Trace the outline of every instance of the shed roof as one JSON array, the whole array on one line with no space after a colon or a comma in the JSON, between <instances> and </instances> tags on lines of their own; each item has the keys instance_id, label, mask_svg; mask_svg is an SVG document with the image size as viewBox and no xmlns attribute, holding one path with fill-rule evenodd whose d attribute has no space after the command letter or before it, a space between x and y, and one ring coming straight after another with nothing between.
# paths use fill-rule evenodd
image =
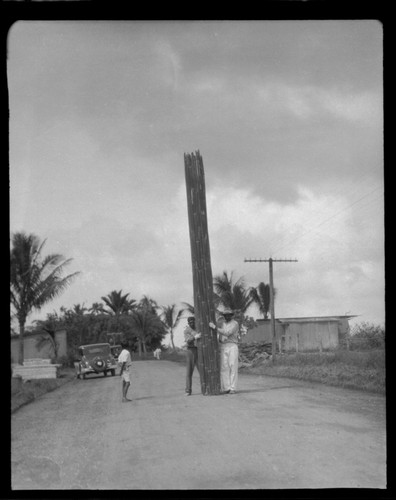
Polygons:
<instances>
[{"instance_id":1,"label":"shed roof","mask_svg":"<svg viewBox=\"0 0 396 500\"><path fill-rule=\"evenodd\" d=\"M341 315L339 316L326 316L304 317L298 317L280 318L276 318L276 321L283 323L294 322L292 323L323 322L327 322L331 321L336 322L342 319L348 319L353 318L358 316L356 315ZM262 322L267 322L271 320L258 319L255 321L259 323Z\"/></svg>"}]
</instances>

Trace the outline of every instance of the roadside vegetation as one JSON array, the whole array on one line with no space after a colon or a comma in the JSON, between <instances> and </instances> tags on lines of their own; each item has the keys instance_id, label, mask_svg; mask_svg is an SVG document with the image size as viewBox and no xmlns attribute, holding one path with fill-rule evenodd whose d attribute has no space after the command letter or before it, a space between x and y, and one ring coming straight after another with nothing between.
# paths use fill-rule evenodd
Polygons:
<instances>
[{"instance_id":1,"label":"roadside vegetation","mask_svg":"<svg viewBox=\"0 0 396 500\"><path fill-rule=\"evenodd\" d=\"M51 301L65 290L79 273L77 272L64 277L64 268L72 261L59 254L42 255L45 239L42 243L36 235L19 232L12 235L12 247L10 257L10 298L13 314L19 325L19 346L18 363L23 365L24 355L24 341L25 325L29 314L34 310L39 310L43 306Z\"/></svg>"},{"instance_id":2,"label":"roadside vegetation","mask_svg":"<svg viewBox=\"0 0 396 500\"><path fill-rule=\"evenodd\" d=\"M323 384L385 394L386 387L385 382L385 351L381 350L359 351L347 351L337 350L332 352L312 353L294 353L278 355L273 362L270 357L266 359L261 358L250 366L244 366L239 369L240 373L258 376L264 376L283 377L303 380L311 382L318 382ZM185 352L180 349L169 353L163 354L162 359L181 363L185 363Z\"/></svg>"},{"instance_id":3,"label":"roadside vegetation","mask_svg":"<svg viewBox=\"0 0 396 500\"><path fill-rule=\"evenodd\" d=\"M363 352L338 350L333 352L313 353L299 353L278 355L274 361L264 360L250 367L241 368L240 372L258 376L265 376L284 377L322 383L328 385L385 394L385 350L375 350Z\"/></svg>"},{"instance_id":4,"label":"roadside vegetation","mask_svg":"<svg viewBox=\"0 0 396 500\"><path fill-rule=\"evenodd\" d=\"M59 312L49 313L44 320L36 321L35 331L41 334L37 341L38 349L47 343L51 345L53 361L62 365L58 379L33 380L23 383L16 377L12 379L11 396L11 407L12 411L45 393L54 390L75 377L74 366L78 345L111 341L109 336L116 335L128 341L133 360L154 360L152 352L158 347L162 348L162 360L185 363L186 351L174 345L173 332L182 319L194 313L194 307L187 303L161 306L153 299L144 295L140 301L130 298L130 293L115 290L101 297L101 302L94 302L90 309L79 303L70 308L61 307ZM251 360L241 348L240 372L256 376L285 377L385 394L385 327L364 323L355 326L350 333L340 340L340 348L330 352L278 353L273 360L267 345L254 345L250 350ZM44 244L36 235L22 232L12 235L11 263L11 304L14 318L19 325L19 347L18 360L10 360L22 364L24 359L24 336L27 317L33 310L37 310L60 294L73 282L80 272L64 276L64 268L72 261L57 254L44 256L42 252ZM246 287L243 278L234 279L233 273L224 272L213 279L215 307L232 308L235 312L235 318L245 331L255 325L255 320L248 315L249 307L254 306L264 318L268 318L270 307L269 285L260 282L257 287ZM68 340L68 355L59 358L55 332L66 328ZM163 346L167 334L171 345Z\"/></svg>"},{"instance_id":5,"label":"roadside vegetation","mask_svg":"<svg viewBox=\"0 0 396 500\"><path fill-rule=\"evenodd\" d=\"M270 356L259 356L257 352L265 353L265 344L254 346L251 364L241 363L240 373L255 376L268 376L289 378L382 394L386 392L384 328L365 323L361 323L352 330L348 343L348 349L342 347L336 350L326 352L292 353L277 355L273 361ZM13 378L11 392L11 411L13 412L22 406L74 379L75 375L74 369L67 366L66 359L57 379L32 380L24 383ZM185 364L186 351L179 347L169 348L162 350L161 360L170 361ZM157 362L151 351L140 355L136 352L131 354L133 361L145 360Z\"/></svg>"},{"instance_id":6,"label":"roadside vegetation","mask_svg":"<svg viewBox=\"0 0 396 500\"><path fill-rule=\"evenodd\" d=\"M36 379L23 382L20 377L11 377L11 413L15 412L19 408L29 403L43 395L56 389L75 378L75 372L73 368L62 367L59 372L59 376L55 379Z\"/></svg>"},{"instance_id":7,"label":"roadside vegetation","mask_svg":"<svg viewBox=\"0 0 396 500\"><path fill-rule=\"evenodd\" d=\"M362 322L354 327L339 349L320 353L316 352L276 354L274 361L266 351L268 344L250 344L245 352L250 350L251 356L250 363L241 363L240 373L258 376L264 376L283 377L297 379L329 385L383 394L386 390L385 341L385 331L383 327ZM173 351L163 353L162 359L183 363L185 362L185 353L181 348Z\"/></svg>"}]
</instances>

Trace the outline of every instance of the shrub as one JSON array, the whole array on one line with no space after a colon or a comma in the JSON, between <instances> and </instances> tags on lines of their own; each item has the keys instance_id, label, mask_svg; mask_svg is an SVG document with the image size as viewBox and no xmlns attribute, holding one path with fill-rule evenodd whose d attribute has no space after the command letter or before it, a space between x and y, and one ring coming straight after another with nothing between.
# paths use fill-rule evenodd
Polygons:
<instances>
[{"instance_id":1,"label":"shrub","mask_svg":"<svg viewBox=\"0 0 396 500\"><path fill-rule=\"evenodd\" d=\"M380 325L376 325L366 322L361 323L357 324L352 328L351 333L349 337L349 343L350 349L358 349L362 350L371 349L379 349L384 348L385 344L385 328Z\"/></svg>"},{"instance_id":2,"label":"shrub","mask_svg":"<svg viewBox=\"0 0 396 500\"><path fill-rule=\"evenodd\" d=\"M385 349L363 351L347 351L337 350L332 352L316 353L293 353L277 356L273 362L265 361L257 365L242 369L246 373L258 374L266 376L285 377L322 383L324 384L370 391L380 393L385 393Z\"/></svg>"},{"instance_id":3,"label":"shrub","mask_svg":"<svg viewBox=\"0 0 396 500\"><path fill-rule=\"evenodd\" d=\"M169 361L179 362L181 363L185 363L186 357L186 351L182 349L178 348L174 350L168 349L162 353L161 358L161 359Z\"/></svg>"},{"instance_id":4,"label":"shrub","mask_svg":"<svg viewBox=\"0 0 396 500\"><path fill-rule=\"evenodd\" d=\"M61 364L63 368L64 367L69 367L73 368L74 366L75 354L72 352L70 352L66 355L61 356L57 358L56 357L55 363L57 364Z\"/></svg>"},{"instance_id":5,"label":"shrub","mask_svg":"<svg viewBox=\"0 0 396 500\"><path fill-rule=\"evenodd\" d=\"M361 368L366 368L385 369L385 351L381 349L377 350L361 351L350 351L338 350L330 352L320 353L292 353L275 357L274 365L282 366L317 366L324 365L328 366L340 363L349 366L353 366Z\"/></svg>"}]
</instances>

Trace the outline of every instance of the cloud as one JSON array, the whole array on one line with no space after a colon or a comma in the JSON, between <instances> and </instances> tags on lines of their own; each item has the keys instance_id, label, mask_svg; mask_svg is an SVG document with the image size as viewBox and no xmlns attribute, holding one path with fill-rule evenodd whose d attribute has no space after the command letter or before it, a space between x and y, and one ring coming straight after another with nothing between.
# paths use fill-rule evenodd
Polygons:
<instances>
[{"instance_id":1,"label":"cloud","mask_svg":"<svg viewBox=\"0 0 396 500\"><path fill-rule=\"evenodd\" d=\"M370 314L374 317L381 317L383 306L384 263L381 253L381 234L383 230L377 223L364 226L358 231L350 224L353 209L343 195L318 194L303 186L299 187L297 200L288 204L275 203L256 195L249 189L237 188L224 184L220 187L208 187L207 194L208 220L213 275L234 271L235 278L244 277L247 286L256 286L260 281L269 282L268 263L245 263L244 258L297 258L298 263L274 263L275 286L277 290L276 313L278 317L342 314L349 310L352 314ZM162 305L193 301L191 258L185 187L182 182L160 216L155 220L131 224L128 228L118 220L106 215L98 216L71 230L55 229L49 234L47 251L59 251L74 261L68 272L82 271L81 275L62 297L50 304L41 315L65 305L69 307L76 303L84 303L88 306L113 290L122 290L136 300L147 294ZM377 258L368 259L365 253L365 244L375 241L379 251ZM180 346L182 340L181 330L177 338ZM361 308L370 304L370 311ZM332 217L338 211L339 215Z\"/></svg>"},{"instance_id":2,"label":"cloud","mask_svg":"<svg viewBox=\"0 0 396 500\"><path fill-rule=\"evenodd\" d=\"M162 38L155 44L154 52L158 55L157 65L158 63L159 78L163 79L164 83L172 88L172 90L178 91L181 74L181 61L178 52L174 50L170 42Z\"/></svg>"},{"instance_id":3,"label":"cloud","mask_svg":"<svg viewBox=\"0 0 396 500\"><path fill-rule=\"evenodd\" d=\"M195 80L190 82L189 91L192 91L198 94L207 94L220 95L229 90L226 85L226 80L219 76L207 75Z\"/></svg>"},{"instance_id":4,"label":"cloud","mask_svg":"<svg viewBox=\"0 0 396 500\"><path fill-rule=\"evenodd\" d=\"M130 292L135 299L144 293L165 304L192 300L191 260L183 169L183 152L201 150L205 161L212 267L214 273L234 270L252 285L268 278L268 264L246 264L243 258L297 258L299 262L275 266L279 314L303 315L355 311L372 300L371 314L383 310L383 210L379 191L359 200L382 181L382 134L381 33L369 23L271 22L184 22L24 23L11 34L8 72L10 93L11 225L48 238L48 246L73 259L73 270L82 270L82 276L60 299L59 304L90 303L114 289Z\"/></svg>"},{"instance_id":5,"label":"cloud","mask_svg":"<svg viewBox=\"0 0 396 500\"><path fill-rule=\"evenodd\" d=\"M248 284L254 287L260 281L268 282L268 263L243 263L245 258L262 259L292 259L297 258L298 263L279 263L276 267L276 285L279 289L279 308L281 315L308 315L343 314L345 306L354 313L364 313L359 308L359 300L354 298L362 295L373 296L373 291L378 297L375 307L380 318L382 307L382 289L384 281L382 236L383 232L381 206L371 224L364 224L364 212L361 217L361 224L355 226L359 211L359 205L353 205L346 194L318 194L307 188L299 187L297 200L289 204L273 203L244 189L223 187L208 193L208 211L213 273L220 273L224 270L235 270L237 276L244 276ZM371 260L367 259L366 245L377 246L376 254L371 249Z\"/></svg>"},{"instance_id":6,"label":"cloud","mask_svg":"<svg viewBox=\"0 0 396 500\"><path fill-rule=\"evenodd\" d=\"M307 85L301 86L293 86L278 82L256 87L257 95L263 106L271 109L275 106L280 110L288 111L294 116L303 120L316 118L323 115L357 123L361 123L367 126L378 126L382 118L382 98L374 92L366 91L358 91L354 92L345 90Z\"/></svg>"},{"instance_id":7,"label":"cloud","mask_svg":"<svg viewBox=\"0 0 396 500\"><path fill-rule=\"evenodd\" d=\"M327 92L322 92L317 101L321 103L326 111L327 110L335 116L354 122L360 122L365 125L376 126L381 122L382 116L382 102L380 97L373 92L347 93L343 93L332 91Z\"/></svg>"}]
</instances>

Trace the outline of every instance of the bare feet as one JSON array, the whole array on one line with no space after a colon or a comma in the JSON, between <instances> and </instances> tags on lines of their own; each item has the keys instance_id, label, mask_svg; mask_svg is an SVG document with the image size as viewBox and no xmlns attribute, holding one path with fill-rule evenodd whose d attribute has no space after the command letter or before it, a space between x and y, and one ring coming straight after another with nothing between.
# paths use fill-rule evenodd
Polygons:
<instances>
[{"instance_id":1,"label":"bare feet","mask_svg":"<svg viewBox=\"0 0 396 500\"><path fill-rule=\"evenodd\" d=\"M133 400L127 398L123 398L122 400L123 404L125 402L129 402Z\"/></svg>"}]
</instances>

